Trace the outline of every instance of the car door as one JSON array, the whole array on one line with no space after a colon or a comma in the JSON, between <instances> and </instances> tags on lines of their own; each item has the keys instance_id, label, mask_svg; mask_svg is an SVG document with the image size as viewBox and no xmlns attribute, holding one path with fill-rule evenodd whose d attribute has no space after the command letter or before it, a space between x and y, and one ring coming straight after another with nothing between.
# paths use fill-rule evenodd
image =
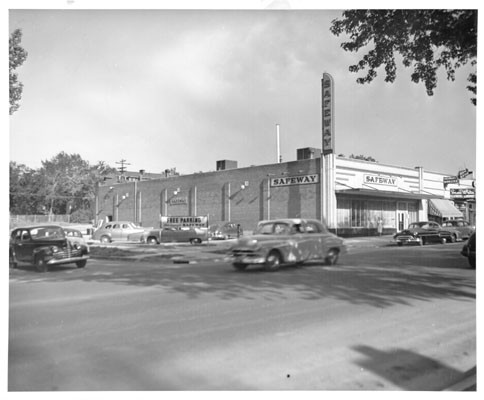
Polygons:
<instances>
[{"instance_id":1,"label":"car door","mask_svg":"<svg viewBox=\"0 0 484 400\"><path fill-rule=\"evenodd\" d=\"M306 254L307 259L323 259L327 251L326 247L326 243L324 239L324 234L321 230L321 227L314 223L310 221L305 224L303 233L304 239L304 247Z\"/></svg>"},{"instance_id":2,"label":"car door","mask_svg":"<svg viewBox=\"0 0 484 400\"><path fill-rule=\"evenodd\" d=\"M113 241L122 239L122 233L121 224L119 223L114 223L112 226L111 233L111 237Z\"/></svg>"},{"instance_id":3,"label":"car door","mask_svg":"<svg viewBox=\"0 0 484 400\"><path fill-rule=\"evenodd\" d=\"M18 231L19 235L16 235L14 247L15 252L17 260L22 261L31 261L32 257L32 239L29 230L23 229Z\"/></svg>"}]
</instances>

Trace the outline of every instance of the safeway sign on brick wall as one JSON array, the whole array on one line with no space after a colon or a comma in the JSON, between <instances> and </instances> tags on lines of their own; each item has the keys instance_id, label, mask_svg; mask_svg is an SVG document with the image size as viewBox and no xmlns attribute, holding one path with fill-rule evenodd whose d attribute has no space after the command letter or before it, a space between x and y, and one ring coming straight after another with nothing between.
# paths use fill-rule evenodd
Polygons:
<instances>
[{"instance_id":1,"label":"safeway sign on brick wall","mask_svg":"<svg viewBox=\"0 0 484 400\"><path fill-rule=\"evenodd\" d=\"M304 175L288 177L274 178L271 179L271 187L275 187L295 185L315 184L319 182L319 174L312 174L310 175Z\"/></svg>"}]
</instances>

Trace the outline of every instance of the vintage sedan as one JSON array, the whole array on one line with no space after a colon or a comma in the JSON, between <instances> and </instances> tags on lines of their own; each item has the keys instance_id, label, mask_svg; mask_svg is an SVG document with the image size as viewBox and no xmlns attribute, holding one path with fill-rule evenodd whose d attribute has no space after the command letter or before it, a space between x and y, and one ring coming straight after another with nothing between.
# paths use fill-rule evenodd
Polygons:
<instances>
[{"instance_id":1,"label":"vintage sedan","mask_svg":"<svg viewBox=\"0 0 484 400\"><path fill-rule=\"evenodd\" d=\"M395 234L394 237L395 242L400 246L404 244L415 244L424 245L430 243L440 243L455 242L455 237L452 232L444 229L437 223L432 221L424 221L420 222L411 223L408 228Z\"/></svg>"},{"instance_id":2,"label":"vintage sedan","mask_svg":"<svg viewBox=\"0 0 484 400\"><path fill-rule=\"evenodd\" d=\"M65 232L62 227L53 225L38 225L40 226L20 227L15 229L11 232L9 250L9 264L11 268L16 268L19 262L33 264L39 272L46 272L51 265L75 264L79 268L85 267L89 256L89 249L86 245L74 243L66 237Z\"/></svg>"},{"instance_id":3,"label":"vintage sedan","mask_svg":"<svg viewBox=\"0 0 484 400\"><path fill-rule=\"evenodd\" d=\"M442 228L449 231L453 233L455 240L463 240L468 239L475 230L475 227L471 225L468 221L462 220L449 220L442 223Z\"/></svg>"},{"instance_id":4,"label":"vintage sedan","mask_svg":"<svg viewBox=\"0 0 484 400\"><path fill-rule=\"evenodd\" d=\"M99 228L94 231L92 238L94 240L98 240L102 243L109 243L115 241L124 241L139 240L141 235L145 232L146 228L139 226L132 222L128 221L112 221L103 223Z\"/></svg>"},{"instance_id":5,"label":"vintage sedan","mask_svg":"<svg viewBox=\"0 0 484 400\"><path fill-rule=\"evenodd\" d=\"M463 247L461 251L461 253L464 257L468 258L468 261L471 268L475 269L476 267L476 233L474 232L470 237L467 242Z\"/></svg>"},{"instance_id":6,"label":"vintage sedan","mask_svg":"<svg viewBox=\"0 0 484 400\"><path fill-rule=\"evenodd\" d=\"M284 264L300 264L311 261L322 261L330 265L336 264L340 254L346 253L346 248L343 239L329 232L326 226L318 220L302 219L279 219L275 220L260 221L252 236L239 239L230 249L229 259L236 270L244 270L250 265L262 265L267 271L274 271Z\"/></svg>"},{"instance_id":7,"label":"vintage sedan","mask_svg":"<svg viewBox=\"0 0 484 400\"><path fill-rule=\"evenodd\" d=\"M155 244L175 242L185 242L193 244L199 244L208 239L208 233L206 228L184 227L166 227L161 229L155 229L147 231L141 236L141 241L150 244Z\"/></svg>"}]
</instances>

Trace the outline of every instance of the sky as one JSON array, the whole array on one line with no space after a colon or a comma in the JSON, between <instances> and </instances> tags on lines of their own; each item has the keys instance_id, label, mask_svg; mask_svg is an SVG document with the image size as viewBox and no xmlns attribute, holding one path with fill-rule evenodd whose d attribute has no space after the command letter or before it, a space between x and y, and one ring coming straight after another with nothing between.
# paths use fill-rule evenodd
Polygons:
<instances>
[{"instance_id":1,"label":"sky","mask_svg":"<svg viewBox=\"0 0 484 400\"><path fill-rule=\"evenodd\" d=\"M250 9L195 8L131 9L92 9L89 2L52 2L50 9L10 5L8 15L9 33L18 28L23 32L22 44L29 57L17 71L24 88L19 110L9 117L9 159L36 169L59 153L77 154L92 164L103 161L115 168L122 159L126 161L128 170L157 173L172 167L182 174L213 171L217 160L236 160L239 167L277 163L276 124L280 126L280 151L283 162L296 160L297 148L321 147L321 80L323 72L332 74L335 84L335 154L372 156L380 163L406 167L422 166L426 170L454 175L463 168L476 171L476 107L470 103L471 94L466 88L470 67L458 68L455 82L448 81L444 73L440 73L434 96L427 96L424 85L410 82L411 69L398 65L396 82L384 83L384 70L371 84L362 85L355 83L360 74L350 73L348 67L358 61L365 52L347 53L340 47L346 36L335 37L329 30L332 20L341 17L342 9L298 8L298 1L254 1Z\"/></svg>"}]
</instances>

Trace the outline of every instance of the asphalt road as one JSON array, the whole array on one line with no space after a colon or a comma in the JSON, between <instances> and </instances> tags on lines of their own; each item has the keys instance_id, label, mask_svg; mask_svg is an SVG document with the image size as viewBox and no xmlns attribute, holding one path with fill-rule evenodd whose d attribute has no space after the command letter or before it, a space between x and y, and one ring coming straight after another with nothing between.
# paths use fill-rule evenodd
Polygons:
<instances>
[{"instance_id":1,"label":"asphalt road","mask_svg":"<svg viewBox=\"0 0 484 400\"><path fill-rule=\"evenodd\" d=\"M193 264L91 260L85 269L62 267L41 275L28 267L10 271L9 344L8 381L9 391L154 390L280 390L293 389L316 390L441 390L463 379L465 373L476 365L476 330L475 273L459 253L461 243L420 247L392 247L357 249L342 257L337 266L286 267L274 273L253 269L239 273L223 262L205 262Z\"/></svg>"}]
</instances>

